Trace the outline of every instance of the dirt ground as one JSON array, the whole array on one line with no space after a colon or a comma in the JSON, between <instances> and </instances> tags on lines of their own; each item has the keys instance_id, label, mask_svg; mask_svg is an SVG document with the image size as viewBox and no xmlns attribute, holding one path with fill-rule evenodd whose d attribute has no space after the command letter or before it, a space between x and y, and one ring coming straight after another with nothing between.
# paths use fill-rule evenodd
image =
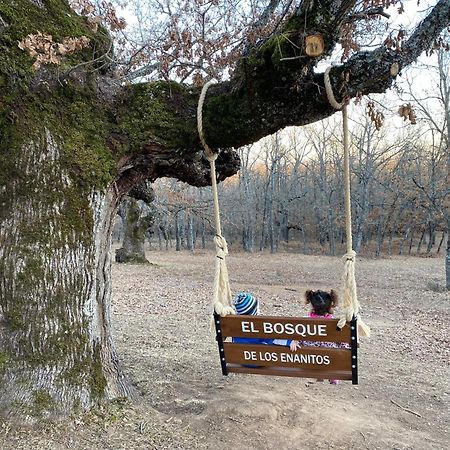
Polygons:
<instances>
[{"instance_id":1,"label":"dirt ground","mask_svg":"<svg viewBox=\"0 0 450 450\"><path fill-rule=\"evenodd\" d=\"M450 449L449 428L449 294L443 290L444 276L443 259L427 258L357 259L357 278L364 317L372 329L373 337L362 342L359 352L359 386L343 381L337 386L306 379L241 375L222 376L214 337L209 331L210 295L214 273L213 253L170 253L148 252L148 258L157 265L113 265L113 316L114 332L124 368L136 387L137 397L135 402L116 403L93 414L56 424L41 424L38 428L13 430L3 423L0 430L0 448L5 450L26 449L187 449L247 450L348 449ZM251 290L261 301L262 313L269 315L304 315L307 311L302 300L304 289L326 289L339 287L342 268L339 258L282 253L277 255L261 254L233 254L228 259L232 290Z\"/></svg>"}]
</instances>

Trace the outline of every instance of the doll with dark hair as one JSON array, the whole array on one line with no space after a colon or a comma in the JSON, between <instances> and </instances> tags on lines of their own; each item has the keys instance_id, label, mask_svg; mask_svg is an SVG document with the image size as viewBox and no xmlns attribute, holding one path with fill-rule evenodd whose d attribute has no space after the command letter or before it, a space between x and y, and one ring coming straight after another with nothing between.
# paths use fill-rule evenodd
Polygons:
<instances>
[{"instance_id":1,"label":"doll with dark hair","mask_svg":"<svg viewBox=\"0 0 450 450\"><path fill-rule=\"evenodd\" d=\"M333 308L337 306L338 302L338 296L335 290L328 292L320 290L315 291L311 290L307 290L305 293L306 304L311 304L311 310L307 317L319 319L333 319ZM349 345L346 343L326 342L316 341L299 341L293 340L290 344L291 351L295 351L297 348L306 347L315 347L338 348L344 348L348 349ZM330 384L338 384L338 380L330 380Z\"/></svg>"},{"instance_id":2,"label":"doll with dark hair","mask_svg":"<svg viewBox=\"0 0 450 450\"><path fill-rule=\"evenodd\" d=\"M305 296L306 304L311 304L312 309L308 317L315 318L324 318L328 319L333 317L332 310L337 306L338 300L338 296L335 290L331 290L329 293L324 291L319 290L315 291L311 290L305 291Z\"/></svg>"}]
</instances>

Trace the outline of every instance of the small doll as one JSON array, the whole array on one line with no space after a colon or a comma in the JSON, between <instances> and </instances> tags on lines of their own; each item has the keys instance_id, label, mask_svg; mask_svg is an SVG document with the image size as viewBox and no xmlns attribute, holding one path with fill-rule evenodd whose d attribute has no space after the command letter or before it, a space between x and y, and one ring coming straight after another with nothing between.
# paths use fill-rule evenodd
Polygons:
<instances>
[{"instance_id":1,"label":"small doll","mask_svg":"<svg viewBox=\"0 0 450 450\"><path fill-rule=\"evenodd\" d=\"M334 317L332 313L334 307L337 306L338 298L336 291L332 290L329 293L324 291L318 290L317 291L307 290L305 293L306 304L310 304L312 308L308 316L306 317L321 319L333 319ZM293 340L290 344L290 349L294 351L302 346L307 347L344 348L350 348L347 343L326 342L316 341L299 341ZM330 380L330 384L338 384L338 380Z\"/></svg>"},{"instance_id":2,"label":"small doll","mask_svg":"<svg viewBox=\"0 0 450 450\"><path fill-rule=\"evenodd\" d=\"M239 292L236 296L233 302L235 310L237 315L260 315L260 307L258 299L252 295L248 293L244 292ZM233 337L232 340L233 343L247 343L272 345L290 346L291 340L265 338L262 338Z\"/></svg>"}]
</instances>

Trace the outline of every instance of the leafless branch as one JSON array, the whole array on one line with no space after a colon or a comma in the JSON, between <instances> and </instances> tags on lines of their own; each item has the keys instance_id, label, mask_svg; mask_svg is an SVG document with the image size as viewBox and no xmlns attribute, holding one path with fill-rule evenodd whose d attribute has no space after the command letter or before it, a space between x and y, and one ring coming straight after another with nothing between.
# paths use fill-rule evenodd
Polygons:
<instances>
[{"instance_id":1,"label":"leafless branch","mask_svg":"<svg viewBox=\"0 0 450 450\"><path fill-rule=\"evenodd\" d=\"M388 19L390 18L390 15L384 11L384 8L380 6L380 7L373 8L360 12L351 15L350 14L346 20L346 22L352 22L360 20L365 20L369 19L374 16L380 16L384 17Z\"/></svg>"}]
</instances>

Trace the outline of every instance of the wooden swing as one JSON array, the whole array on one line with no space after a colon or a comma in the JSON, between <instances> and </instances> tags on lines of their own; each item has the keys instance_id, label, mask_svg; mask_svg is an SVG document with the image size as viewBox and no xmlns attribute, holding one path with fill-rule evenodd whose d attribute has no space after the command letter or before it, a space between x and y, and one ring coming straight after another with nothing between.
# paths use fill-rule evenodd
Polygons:
<instances>
[{"instance_id":1,"label":"wooden swing","mask_svg":"<svg viewBox=\"0 0 450 450\"><path fill-rule=\"evenodd\" d=\"M223 317L214 312L215 328L223 376L231 372L267 375L314 378L334 380L352 380L352 384L358 384L357 346L357 322L356 317L341 329L337 327L338 319L323 319L235 315ZM224 337L231 337L290 339L300 337L312 341L348 343L348 348L303 347L293 352L286 346L224 342Z\"/></svg>"},{"instance_id":2,"label":"wooden swing","mask_svg":"<svg viewBox=\"0 0 450 450\"><path fill-rule=\"evenodd\" d=\"M197 123L200 140L204 148L205 157L210 162L210 169L214 211L216 259L213 298L214 313L213 317L223 376L231 372L255 374L340 380L351 380L353 384L358 384L358 362L357 358L358 336L370 336L370 329L359 317L359 304L356 293L355 271L354 267L356 254L352 247L348 122L346 102L338 103L334 96L329 77L330 67L324 73L326 91L329 102L336 109L342 111L343 119L345 211L347 252L344 256L343 295L344 302L341 316L337 319L294 318L286 317L236 315L232 305L232 297L225 258L228 253L227 243L222 235L215 164L218 154L213 152L206 142L203 131L202 110L207 91L212 82L205 83L200 96L197 111ZM237 337L279 339L303 339L311 341L347 343L349 348L303 347L292 353L289 348L276 345L234 343L225 341L229 338Z\"/></svg>"}]
</instances>

